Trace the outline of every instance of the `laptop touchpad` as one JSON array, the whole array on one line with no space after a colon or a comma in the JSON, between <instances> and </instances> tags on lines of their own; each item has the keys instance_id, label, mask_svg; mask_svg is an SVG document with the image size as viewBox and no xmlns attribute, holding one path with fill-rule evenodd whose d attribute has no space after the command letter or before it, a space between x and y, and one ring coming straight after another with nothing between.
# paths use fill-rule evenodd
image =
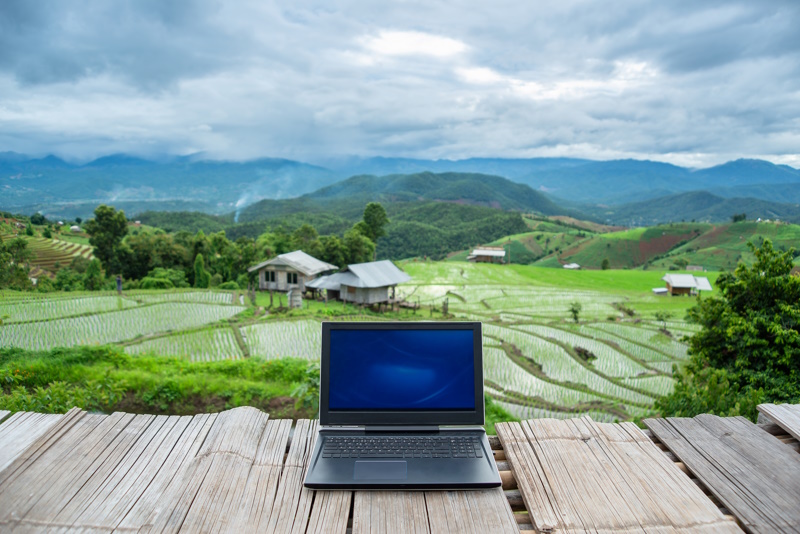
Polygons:
<instances>
[{"instance_id":1,"label":"laptop touchpad","mask_svg":"<svg viewBox=\"0 0 800 534\"><path fill-rule=\"evenodd\" d=\"M400 479L402 480L407 479L407 461L396 460L398 461L356 461L354 469L354 480L384 480L389 479L396 480Z\"/></svg>"}]
</instances>

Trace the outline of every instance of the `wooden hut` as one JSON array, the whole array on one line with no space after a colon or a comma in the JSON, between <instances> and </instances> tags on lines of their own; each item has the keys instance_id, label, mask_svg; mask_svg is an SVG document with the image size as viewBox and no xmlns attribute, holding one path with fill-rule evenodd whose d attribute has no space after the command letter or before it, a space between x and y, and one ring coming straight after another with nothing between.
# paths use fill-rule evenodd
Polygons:
<instances>
[{"instance_id":1,"label":"wooden hut","mask_svg":"<svg viewBox=\"0 0 800 534\"><path fill-rule=\"evenodd\" d=\"M302 292L306 290L307 284L326 272L338 270L337 266L319 260L297 249L297 251L279 255L276 257L258 264L249 268L249 272L258 272L258 289L266 291L274 291L287 292L292 289L297 289Z\"/></svg>"}]
</instances>

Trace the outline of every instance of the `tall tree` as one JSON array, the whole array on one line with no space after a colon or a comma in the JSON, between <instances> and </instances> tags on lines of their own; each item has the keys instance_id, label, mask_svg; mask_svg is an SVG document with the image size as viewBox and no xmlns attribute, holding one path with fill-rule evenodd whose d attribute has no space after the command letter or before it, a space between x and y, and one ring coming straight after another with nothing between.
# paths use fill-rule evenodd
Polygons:
<instances>
[{"instance_id":1,"label":"tall tree","mask_svg":"<svg viewBox=\"0 0 800 534\"><path fill-rule=\"evenodd\" d=\"M386 212L382 205L376 202L371 202L366 205L364 212L362 221L360 221L355 225L356 229L375 243L381 237L386 235L385 226L390 222Z\"/></svg>"},{"instance_id":2,"label":"tall tree","mask_svg":"<svg viewBox=\"0 0 800 534\"><path fill-rule=\"evenodd\" d=\"M794 249L782 253L774 250L770 240L765 240L760 248L748 243L756 258L752 268L740 263L735 272L720 275L716 283L722 295L702 299L688 312L689 319L703 327L689 339L690 360L685 370L679 370L674 393L656 403L664 415L690 416L705 412L721 415L745 415L755 420L757 404L761 402L800 402L800 277L791 275Z\"/></svg>"},{"instance_id":3,"label":"tall tree","mask_svg":"<svg viewBox=\"0 0 800 534\"><path fill-rule=\"evenodd\" d=\"M84 229L90 236L90 243L94 248L94 256L100 260L107 273L121 273L121 265L116 256L123 239L128 233L127 221L124 212L115 210L113 206L100 205L94 211L95 218L85 222Z\"/></svg>"},{"instance_id":4,"label":"tall tree","mask_svg":"<svg viewBox=\"0 0 800 534\"><path fill-rule=\"evenodd\" d=\"M0 239L0 288L25 289L30 289L32 284L28 276L30 270L28 264L32 256L32 252L27 247L27 241L21 238L17 238L9 241L4 241Z\"/></svg>"},{"instance_id":5,"label":"tall tree","mask_svg":"<svg viewBox=\"0 0 800 534\"><path fill-rule=\"evenodd\" d=\"M194 266L194 287L199 288L208 288L210 284L211 276L205 269L205 262L202 254L198 254L195 259Z\"/></svg>"}]
</instances>

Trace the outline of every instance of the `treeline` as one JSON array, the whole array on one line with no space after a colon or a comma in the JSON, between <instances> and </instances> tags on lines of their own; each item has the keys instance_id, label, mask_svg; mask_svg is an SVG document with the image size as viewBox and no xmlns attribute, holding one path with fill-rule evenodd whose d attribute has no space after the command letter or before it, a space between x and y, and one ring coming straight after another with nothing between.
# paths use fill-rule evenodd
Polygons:
<instances>
[{"instance_id":1,"label":"treeline","mask_svg":"<svg viewBox=\"0 0 800 534\"><path fill-rule=\"evenodd\" d=\"M503 236L526 232L528 228L519 212L507 212L485 207L459 205L454 203L427 203L393 215L391 224L385 237L378 242L378 256L382 258L402 258L426 256L435 259L441 259L451 252L468 248L493 241Z\"/></svg>"},{"instance_id":2,"label":"treeline","mask_svg":"<svg viewBox=\"0 0 800 534\"><path fill-rule=\"evenodd\" d=\"M84 230L89 235L95 258L91 261L78 256L70 265L58 270L54 280L44 276L40 277L36 286L39 291L60 290L69 291L115 289L118 276L124 281L124 288L162 289L187 287L233 289L245 289L254 281L255 273L248 273L248 268L274 256L295 250L301 250L323 261L342 267L348 264L371 261L375 254L375 241L385 233L384 227L389 221L381 204L371 203L365 207L363 218L341 235L320 235L312 225L304 224L290 232L282 227L263 233L256 238L240 237L231 241L223 230L214 233L179 231L169 234L162 230L131 234L125 214L111 206L101 205L94 212L95 217L84 224ZM0 288L33 289L29 277L32 254L23 238L0 244Z\"/></svg>"}]
</instances>

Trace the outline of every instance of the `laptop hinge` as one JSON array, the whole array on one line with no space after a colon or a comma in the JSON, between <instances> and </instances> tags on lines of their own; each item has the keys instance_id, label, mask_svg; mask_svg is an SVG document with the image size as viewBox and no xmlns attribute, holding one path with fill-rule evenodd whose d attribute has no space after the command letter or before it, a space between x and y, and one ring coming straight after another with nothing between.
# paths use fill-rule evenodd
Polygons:
<instances>
[{"instance_id":1,"label":"laptop hinge","mask_svg":"<svg viewBox=\"0 0 800 534\"><path fill-rule=\"evenodd\" d=\"M440 429L438 425L403 425L399 426L385 425L368 425L364 427L364 432L400 432L404 433L409 432L439 432Z\"/></svg>"}]
</instances>

